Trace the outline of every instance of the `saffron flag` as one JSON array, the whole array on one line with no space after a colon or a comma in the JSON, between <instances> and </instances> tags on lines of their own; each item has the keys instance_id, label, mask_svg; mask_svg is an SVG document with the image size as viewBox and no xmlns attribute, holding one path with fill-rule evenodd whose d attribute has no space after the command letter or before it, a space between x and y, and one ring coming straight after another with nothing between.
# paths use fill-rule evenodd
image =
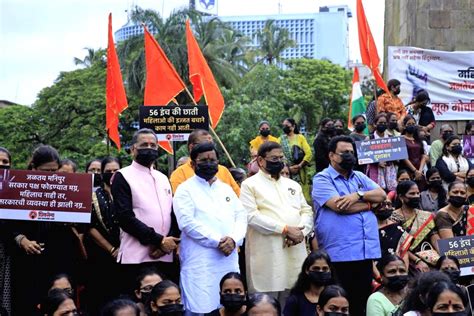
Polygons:
<instances>
[{"instance_id":1,"label":"saffron flag","mask_svg":"<svg viewBox=\"0 0 474 316\"><path fill-rule=\"evenodd\" d=\"M186 34L188 54L189 72L189 79L193 86L193 91L194 99L196 103L204 96L206 105L207 104L212 127L216 128L224 110L224 99L209 67L192 32L189 20L186 20Z\"/></svg>"},{"instance_id":2,"label":"saffron flag","mask_svg":"<svg viewBox=\"0 0 474 316\"><path fill-rule=\"evenodd\" d=\"M371 70L378 86L379 86L390 95L390 92L383 79L380 73L379 67L380 61L378 54L376 45L371 32L370 27L366 18L364 9L362 4L362 0L357 0L357 18L359 41L360 51L362 63L368 66Z\"/></svg>"},{"instance_id":3,"label":"saffron flag","mask_svg":"<svg viewBox=\"0 0 474 316\"><path fill-rule=\"evenodd\" d=\"M352 90L350 103L349 107L348 128L352 128L352 118L357 115L361 114L365 116L366 108L364 97L363 97L360 85L358 67L354 68L354 73L352 83ZM369 131L366 129L366 134Z\"/></svg>"},{"instance_id":4,"label":"saffron flag","mask_svg":"<svg viewBox=\"0 0 474 316\"><path fill-rule=\"evenodd\" d=\"M185 89L185 85L173 66L156 40L144 25L145 47L146 71L146 81L144 95L144 105L147 106L164 106L172 101L176 101L174 98ZM159 141L159 145L170 154L174 153L172 147L169 141Z\"/></svg>"},{"instance_id":5,"label":"saffron flag","mask_svg":"<svg viewBox=\"0 0 474 316\"><path fill-rule=\"evenodd\" d=\"M109 137L116 145L119 151L121 147L120 142L120 136L118 131L119 117L120 113L128 107L128 105L117 55L113 38L112 27L112 13L109 14L108 33L107 64L106 83L106 129Z\"/></svg>"}]
</instances>

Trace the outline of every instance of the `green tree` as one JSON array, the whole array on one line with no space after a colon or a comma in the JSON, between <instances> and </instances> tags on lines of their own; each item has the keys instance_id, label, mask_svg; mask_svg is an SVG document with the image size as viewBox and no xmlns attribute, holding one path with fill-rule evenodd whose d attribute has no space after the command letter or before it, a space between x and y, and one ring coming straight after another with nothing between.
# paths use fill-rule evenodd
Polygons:
<instances>
[{"instance_id":1,"label":"green tree","mask_svg":"<svg viewBox=\"0 0 474 316\"><path fill-rule=\"evenodd\" d=\"M17 169L22 169L26 168L31 153L35 147L43 142L42 138L39 131L41 127L39 123L38 116L33 108L20 105L14 105L3 108L0 108L0 137L0 142L1 146L7 148L12 154L13 167Z\"/></svg>"},{"instance_id":2,"label":"green tree","mask_svg":"<svg viewBox=\"0 0 474 316\"><path fill-rule=\"evenodd\" d=\"M272 126L272 135L276 136L280 135L280 123L287 115L287 111L285 111L283 101L283 96L279 91L283 91L282 70L274 66L258 65L246 74L242 79L241 84L233 89L224 91L224 96L226 100L226 108L216 131L219 135L230 153L236 164L241 166L248 161L249 155L249 141L255 137L258 133L258 123L263 120L269 121ZM226 157L221 156L221 161L227 162Z\"/></svg>"},{"instance_id":3,"label":"green tree","mask_svg":"<svg viewBox=\"0 0 474 316\"><path fill-rule=\"evenodd\" d=\"M83 48L87 50L87 55L82 59L76 57L75 56L73 61L75 65L82 66L86 68L91 67L93 64L98 63L105 65L106 61L106 50L102 49L95 50L92 48Z\"/></svg>"},{"instance_id":4,"label":"green tree","mask_svg":"<svg viewBox=\"0 0 474 316\"><path fill-rule=\"evenodd\" d=\"M267 20L263 29L256 32L256 34L259 45L258 51L260 56L262 56L261 60L271 65L275 62L281 61L281 55L284 50L288 48L296 46L296 42L291 38L288 30L280 27L275 24L275 20Z\"/></svg>"},{"instance_id":5,"label":"green tree","mask_svg":"<svg viewBox=\"0 0 474 316\"><path fill-rule=\"evenodd\" d=\"M182 10L173 12L166 20L161 17L158 12L151 10L146 10L136 7L131 16L132 23L144 23L151 30L156 30L155 37L169 59L172 63L183 80L188 79L188 68L185 32L185 21L189 18L193 27L195 36L208 63L218 83L222 86L229 88L237 83L245 69L242 64L245 54L247 39L236 32L217 18L204 18L198 11ZM118 52L124 71L128 89L133 93L143 95L145 74L145 62L143 36L136 36L125 41L119 45Z\"/></svg>"},{"instance_id":6,"label":"green tree","mask_svg":"<svg viewBox=\"0 0 474 316\"><path fill-rule=\"evenodd\" d=\"M284 80L285 98L290 110L291 116L299 116L300 121L304 121L308 131L313 133L318 129L316 124L322 117L341 117L348 104L351 78L351 73L343 68L326 60L304 59L293 59L285 62L289 69L284 72Z\"/></svg>"}]
</instances>

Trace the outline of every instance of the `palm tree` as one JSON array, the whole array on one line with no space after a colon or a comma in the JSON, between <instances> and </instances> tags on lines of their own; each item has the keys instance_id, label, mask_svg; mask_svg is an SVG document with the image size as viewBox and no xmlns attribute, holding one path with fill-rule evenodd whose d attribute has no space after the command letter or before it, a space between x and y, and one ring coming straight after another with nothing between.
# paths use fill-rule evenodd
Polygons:
<instances>
[{"instance_id":1,"label":"palm tree","mask_svg":"<svg viewBox=\"0 0 474 316\"><path fill-rule=\"evenodd\" d=\"M90 67L94 64L99 62L105 65L105 59L106 51L103 49L94 50L93 48L87 48L87 47L83 49L87 49L87 55L82 59L75 57L74 58L74 63L75 65L84 66L85 68L89 68Z\"/></svg>"},{"instance_id":2,"label":"palm tree","mask_svg":"<svg viewBox=\"0 0 474 316\"><path fill-rule=\"evenodd\" d=\"M296 45L295 41L291 39L290 35L287 29L279 27L275 24L275 20L267 20L263 29L256 32L257 39L259 43L259 47L260 55L264 57L259 61L263 61L269 64L272 64L281 60L281 53L286 49L292 47Z\"/></svg>"},{"instance_id":3,"label":"palm tree","mask_svg":"<svg viewBox=\"0 0 474 316\"><path fill-rule=\"evenodd\" d=\"M237 83L245 69L243 62L246 50L245 45L247 39L231 29L217 18L205 18L199 12L187 9L175 11L165 20L155 11L142 9L136 6L131 15L131 20L136 23L143 23L155 31L155 36L165 53L176 69L178 73L186 83L188 76L188 69L185 33L185 21L189 18L194 29L196 38L211 69L217 81L221 86L230 87ZM125 79L129 90L142 95L144 90L145 66L143 35L130 38L119 45L118 53L125 75Z\"/></svg>"}]
</instances>

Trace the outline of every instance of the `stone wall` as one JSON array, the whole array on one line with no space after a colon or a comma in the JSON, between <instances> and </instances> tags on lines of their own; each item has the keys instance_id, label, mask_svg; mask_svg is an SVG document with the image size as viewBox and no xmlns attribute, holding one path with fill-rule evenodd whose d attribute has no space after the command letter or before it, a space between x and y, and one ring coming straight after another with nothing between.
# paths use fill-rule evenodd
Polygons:
<instances>
[{"instance_id":1,"label":"stone wall","mask_svg":"<svg viewBox=\"0 0 474 316\"><path fill-rule=\"evenodd\" d=\"M384 47L393 46L410 46L431 49L448 51L461 50L474 50L474 0L385 0L385 22ZM456 127L457 131L463 133L465 122L450 122ZM387 49L384 49L384 69L387 69ZM437 138L438 131L434 133ZM443 122L438 122L439 126Z\"/></svg>"}]
</instances>

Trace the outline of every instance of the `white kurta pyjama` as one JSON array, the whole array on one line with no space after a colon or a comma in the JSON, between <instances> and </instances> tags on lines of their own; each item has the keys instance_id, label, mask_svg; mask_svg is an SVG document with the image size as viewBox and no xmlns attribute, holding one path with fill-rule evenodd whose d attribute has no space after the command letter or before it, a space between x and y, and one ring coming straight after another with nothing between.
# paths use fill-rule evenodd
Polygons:
<instances>
[{"instance_id":1,"label":"white kurta pyjama","mask_svg":"<svg viewBox=\"0 0 474 316\"><path fill-rule=\"evenodd\" d=\"M178 187L173 200L174 211L181 231L180 259L181 263L180 282L185 309L195 313L208 313L219 307L220 303L219 284L222 277L229 272L239 272L237 248L227 257L217 248L222 237L229 236L235 241L237 245L241 245L247 229L247 214L238 198L230 186L217 179L211 185L199 176L193 176Z\"/></svg>"}]
</instances>

